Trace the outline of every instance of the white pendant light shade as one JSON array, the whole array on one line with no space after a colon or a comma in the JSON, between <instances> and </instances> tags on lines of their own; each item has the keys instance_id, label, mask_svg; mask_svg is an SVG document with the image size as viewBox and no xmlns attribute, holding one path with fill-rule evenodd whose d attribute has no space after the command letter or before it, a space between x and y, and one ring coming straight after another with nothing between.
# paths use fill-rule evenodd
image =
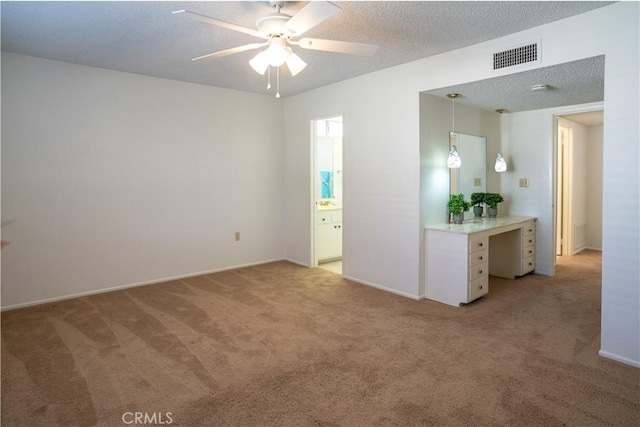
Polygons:
<instances>
[{"instance_id":1,"label":"white pendant light shade","mask_svg":"<svg viewBox=\"0 0 640 427\"><path fill-rule=\"evenodd\" d=\"M461 159L457 150L457 148L454 144L454 146L451 146L447 162L448 167L451 168L460 168L461 166Z\"/></svg>"},{"instance_id":2,"label":"white pendant light shade","mask_svg":"<svg viewBox=\"0 0 640 427\"><path fill-rule=\"evenodd\" d=\"M286 48L286 43L283 39L277 38L273 38L270 43L269 46L265 51L268 59L269 65L276 67L279 67L283 65L291 53L291 50Z\"/></svg>"},{"instance_id":3,"label":"white pendant light shade","mask_svg":"<svg viewBox=\"0 0 640 427\"><path fill-rule=\"evenodd\" d=\"M301 72L307 65L299 56L292 52L288 57L286 61L287 66L292 76L294 76Z\"/></svg>"},{"instance_id":4,"label":"white pendant light shade","mask_svg":"<svg viewBox=\"0 0 640 427\"><path fill-rule=\"evenodd\" d=\"M259 74L264 75L269 65L267 54L263 51L256 55L253 59L248 62L254 70Z\"/></svg>"},{"instance_id":5,"label":"white pendant light shade","mask_svg":"<svg viewBox=\"0 0 640 427\"><path fill-rule=\"evenodd\" d=\"M505 172L507 170L507 166L502 154L503 153L498 153L495 164L495 171L499 173Z\"/></svg>"}]
</instances>

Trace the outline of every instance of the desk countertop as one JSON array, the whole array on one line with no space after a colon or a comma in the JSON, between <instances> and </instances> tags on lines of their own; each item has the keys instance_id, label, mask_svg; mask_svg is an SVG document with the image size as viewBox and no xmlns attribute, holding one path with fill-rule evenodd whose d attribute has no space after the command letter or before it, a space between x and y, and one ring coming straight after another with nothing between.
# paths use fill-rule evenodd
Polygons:
<instances>
[{"instance_id":1,"label":"desk countertop","mask_svg":"<svg viewBox=\"0 0 640 427\"><path fill-rule=\"evenodd\" d=\"M466 234L474 233L498 227L506 226L536 219L535 217L506 215L495 218L489 218L485 217L481 219L474 219L466 220L461 224L446 223L428 226L425 226L426 230L433 230L449 232L453 233Z\"/></svg>"}]
</instances>

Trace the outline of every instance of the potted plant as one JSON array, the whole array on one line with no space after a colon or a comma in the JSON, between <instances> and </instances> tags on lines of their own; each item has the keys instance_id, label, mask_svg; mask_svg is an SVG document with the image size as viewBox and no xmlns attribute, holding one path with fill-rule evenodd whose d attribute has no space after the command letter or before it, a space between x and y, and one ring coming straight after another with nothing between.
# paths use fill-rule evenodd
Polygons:
<instances>
[{"instance_id":1,"label":"potted plant","mask_svg":"<svg viewBox=\"0 0 640 427\"><path fill-rule=\"evenodd\" d=\"M483 213L483 208L482 204L484 201L485 193L481 192L475 192L471 194L471 204L473 205L473 209L474 217L477 218L481 218Z\"/></svg>"},{"instance_id":2,"label":"potted plant","mask_svg":"<svg viewBox=\"0 0 640 427\"><path fill-rule=\"evenodd\" d=\"M484 201L487 205L488 209L487 208L489 218L495 218L497 215L497 207L498 203L504 202L504 198L498 193L486 193L484 197Z\"/></svg>"},{"instance_id":3,"label":"potted plant","mask_svg":"<svg viewBox=\"0 0 640 427\"><path fill-rule=\"evenodd\" d=\"M453 215L454 224L462 224L464 217L464 212L468 211L470 207L470 203L464 199L464 194L460 193L461 194L451 194L448 202L447 206L449 213Z\"/></svg>"}]
</instances>

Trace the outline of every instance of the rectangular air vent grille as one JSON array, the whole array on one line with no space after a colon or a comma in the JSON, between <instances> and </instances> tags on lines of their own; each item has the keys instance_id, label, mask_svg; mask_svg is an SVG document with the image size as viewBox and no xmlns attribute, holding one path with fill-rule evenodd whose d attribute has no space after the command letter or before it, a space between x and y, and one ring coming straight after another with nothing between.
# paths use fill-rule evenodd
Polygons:
<instances>
[{"instance_id":1,"label":"rectangular air vent grille","mask_svg":"<svg viewBox=\"0 0 640 427\"><path fill-rule=\"evenodd\" d=\"M493 69L495 70L525 63L537 61L538 59L538 47L537 43L531 44L511 49L493 54Z\"/></svg>"}]
</instances>

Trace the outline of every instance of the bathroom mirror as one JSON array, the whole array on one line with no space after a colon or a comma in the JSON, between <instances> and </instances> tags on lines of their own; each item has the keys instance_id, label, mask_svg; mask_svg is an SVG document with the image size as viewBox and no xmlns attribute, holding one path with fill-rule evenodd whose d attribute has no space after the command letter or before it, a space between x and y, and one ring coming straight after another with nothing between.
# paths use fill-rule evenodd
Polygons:
<instances>
[{"instance_id":1,"label":"bathroom mirror","mask_svg":"<svg viewBox=\"0 0 640 427\"><path fill-rule=\"evenodd\" d=\"M451 132L450 137L451 145L456 145L459 154L462 162L461 167L457 169L450 169L450 194L456 194L460 193L464 194L466 200L470 201L472 192L486 192L486 138L483 137ZM471 210L465 213L465 219L473 218L473 214Z\"/></svg>"},{"instance_id":2,"label":"bathroom mirror","mask_svg":"<svg viewBox=\"0 0 640 427\"><path fill-rule=\"evenodd\" d=\"M342 117L336 117L329 119L316 121L316 150L317 172L316 198L319 206L338 205L342 204Z\"/></svg>"}]
</instances>

